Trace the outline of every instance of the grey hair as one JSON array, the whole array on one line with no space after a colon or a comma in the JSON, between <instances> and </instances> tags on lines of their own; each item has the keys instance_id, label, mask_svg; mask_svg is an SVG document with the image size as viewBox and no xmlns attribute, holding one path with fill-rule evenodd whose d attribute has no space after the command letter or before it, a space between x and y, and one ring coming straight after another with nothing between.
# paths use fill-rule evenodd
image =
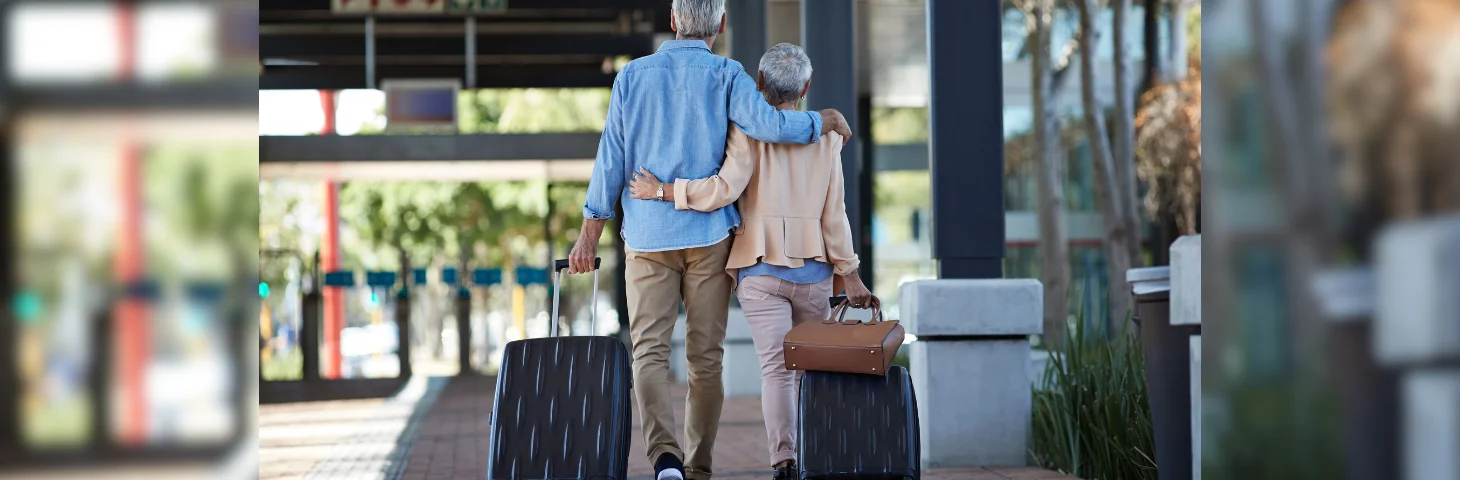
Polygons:
<instances>
[{"instance_id":1,"label":"grey hair","mask_svg":"<svg viewBox=\"0 0 1460 480\"><path fill-rule=\"evenodd\" d=\"M725 11L725 0L673 0L671 7L677 29L677 33L683 37L696 38L706 38L717 34Z\"/></svg>"},{"instance_id":2,"label":"grey hair","mask_svg":"<svg viewBox=\"0 0 1460 480\"><path fill-rule=\"evenodd\" d=\"M799 100L807 81L811 78L813 69L809 58L801 47L787 43L780 43L769 49L761 58L758 68L764 77L764 85L763 94L769 103L776 105Z\"/></svg>"}]
</instances>

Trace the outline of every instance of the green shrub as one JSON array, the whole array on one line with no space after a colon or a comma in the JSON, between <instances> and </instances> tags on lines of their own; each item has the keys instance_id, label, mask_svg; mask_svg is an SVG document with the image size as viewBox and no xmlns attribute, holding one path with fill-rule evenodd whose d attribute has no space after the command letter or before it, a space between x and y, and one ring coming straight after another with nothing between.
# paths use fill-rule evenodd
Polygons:
<instances>
[{"instance_id":1,"label":"green shrub","mask_svg":"<svg viewBox=\"0 0 1460 480\"><path fill-rule=\"evenodd\" d=\"M1203 476L1217 480L1275 479L1322 479L1345 478L1343 417L1334 386L1312 374L1295 378L1260 379L1242 378L1231 380L1216 396L1226 408L1214 409L1226 415L1209 416L1202 433L1214 441L1204 442ZM1213 401L1208 410L1219 403Z\"/></svg>"},{"instance_id":2,"label":"green shrub","mask_svg":"<svg viewBox=\"0 0 1460 480\"><path fill-rule=\"evenodd\" d=\"M1136 336L1118 335L1111 339L1085 334L1083 318L1077 318L1074 328L1059 353L1051 355L1044 377L1045 391L1033 390L1032 456L1040 466L1085 479L1131 480L1157 478L1154 457L1153 437L1143 355Z\"/></svg>"}]
</instances>

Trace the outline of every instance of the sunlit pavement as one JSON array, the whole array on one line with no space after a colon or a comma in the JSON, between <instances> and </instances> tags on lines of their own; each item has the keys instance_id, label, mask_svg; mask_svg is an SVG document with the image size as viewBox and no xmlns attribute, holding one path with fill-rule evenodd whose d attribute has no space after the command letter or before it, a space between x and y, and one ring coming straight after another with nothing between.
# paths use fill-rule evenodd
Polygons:
<instances>
[{"instance_id":1,"label":"sunlit pavement","mask_svg":"<svg viewBox=\"0 0 1460 480\"><path fill-rule=\"evenodd\" d=\"M448 379L415 380L398 398L302 404L266 405L260 407L259 474L261 479L313 478L388 479L484 479L489 440L491 406L494 390L494 377L472 376ZM770 478L759 397L739 397L726 400L715 450L715 478ZM928 470L922 477L931 480L1061 480L1073 478L1038 468L966 468ZM644 451L641 435L633 434L629 472L630 480L652 480L652 465L638 453ZM683 419L684 386L675 389L676 418Z\"/></svg>"}]
</instances>

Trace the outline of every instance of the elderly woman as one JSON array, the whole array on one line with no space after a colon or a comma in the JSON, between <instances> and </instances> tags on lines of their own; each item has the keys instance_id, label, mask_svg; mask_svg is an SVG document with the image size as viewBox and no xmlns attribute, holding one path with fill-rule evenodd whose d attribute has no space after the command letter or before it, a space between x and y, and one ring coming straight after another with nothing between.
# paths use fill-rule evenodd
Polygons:
<instances>
[{"instance_id":1,"label":"elderly woman","mask_svg":"<svg viewBox=\"0 0 1460 480\"><path fill-rule=\"evenodd\" d=\"M784 336L798 323L823 320L828 314L828 298L843 285L853 306L867 306L876 301L857 275L859 260L853 249L849 223L846 216L840 152L845 138L834 132L824 134L818 142L806 145L767 144L753 139L731 124L726 145L726 158L718 175L700 179L676 179L670 188L642 168L629 183L632 198L673 202L676 209L710 212L736 201L743 218L737 228L725 270L737 285L737 295L748 322L762 364L762 401L774 479L799 479L794 463L797 425L796 393L798 376L785 368L782 349ZM770 49L759 62L758 88L770 104L782 110L794 110L809 88L812 66L802 48L784 42Z\"/></svg>"}]
</instances>

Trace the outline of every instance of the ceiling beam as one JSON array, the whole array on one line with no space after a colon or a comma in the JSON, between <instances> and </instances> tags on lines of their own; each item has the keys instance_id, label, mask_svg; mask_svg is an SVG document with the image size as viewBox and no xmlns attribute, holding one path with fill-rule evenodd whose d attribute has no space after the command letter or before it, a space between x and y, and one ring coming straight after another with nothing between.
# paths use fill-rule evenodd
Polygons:
<instances>
[{"instance_id":1,"label":"ceiling beam","mask_svg":"<svg viewBox=\"0 0 1460 480\"><path fill-rule=\"evenodd\" d=\"M603 73L601 65L514 65L510 66L478 66L476 81L477 88L603 88L612 86L614 73ZM331 90L367 88L365 68L360 66L268 66L259 77L258 89L265 90L294 89L314 89ZM465 66L403 66L381 65L376 67L376 84L383 79L464 79Z\"/></svg>"},{"instance_id":2,"label":"ceiling beam","mask_svg":"<svg viewBox=\"0 0 1460 480\"><path fill-rule=\"evenodd\" d=\"M648 36L591 35L477 35L476 50L477 55L552 55L585 54L609 56L623 55L640 56L652 53L652 38ZM361 37L304 35L259 35L259 55L263 58L287 58L315 56L365 55L365 43ZM464 33L456 36L406 38L377 36L375 50L376 56L401 55L465 55Z\"/></svg>"},{"instance_id":3,"label":"ceiling beam","mask_svg":"<svg viewBox=\"0 0 1460 480\"><path fill-rule=\"evenodd\" d=\"M665 0L507 0L507 11L519 10L564 9L596 10L607 9L653 9L657 8L668 9L669 2ZM279 11L329 11L332 7L332 0L258 0L260 12Z\"/></svg>"},{"instance_id":4,"label":"ceiling beam","mask_svg":"<svg viewBox=\"0 0 1460 480\"><path fill-rule=\"evenodd\" d=\"M422 162L562 160L595 159L601 134L597 132L582 133L435 135L275 136L259 136L260 163L357 162L392 162L411 161Z\"/></svg>"}]
</instances>

